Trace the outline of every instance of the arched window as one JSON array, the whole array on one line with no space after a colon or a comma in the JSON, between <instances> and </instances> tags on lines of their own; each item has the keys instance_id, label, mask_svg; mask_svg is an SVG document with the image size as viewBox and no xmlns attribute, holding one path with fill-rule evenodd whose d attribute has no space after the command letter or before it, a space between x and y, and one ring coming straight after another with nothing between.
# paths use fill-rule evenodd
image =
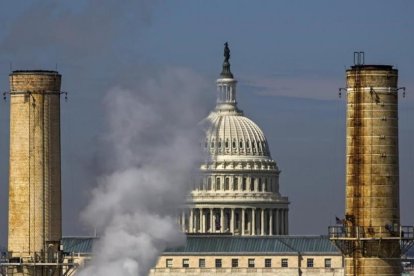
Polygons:
<instances>
[{"instance_id":1,"label":"arched window","mask_svg":"<svg viewBox=\"0 0 414 276\"><path fill-rule=\"evenodd\" d=\"M208 177L207 191L208 190L212 190L212 182L211 177Z\"/></svg>"},{"instance_id":2,"label":"arched window","mask_svg":"<svg viewBox=\"0 0 414 276\"><path fill-rule=\"evenodd\" d=\"M229 184L229 179L230 178L226 177L225 182L224 190L229 190L230 182Z\"/></svg>"},{"instance_id":3,"label":"arched window","mask_svg":"<svg viewBox=\"0 0 414 276\"><path fill-rule=\"evenodd\" d=\"M233 186L233 190L236 190L237 192L238 188L238 178L236 177L235 176Z\"/></svg>"},{"instance_id":4,"label":"arched window","mask_svg":"<svg viewBox=\"0 0 414 276\"><path fill-rule=\"evenodd\" d=\"M220 190L221 188L221 184L220 179L218 176L216 179L216 190Z\"/></svg>"},{"instance_id":5,"label":"arched window","mask_svg":"<svg viewBox=\"0 0 414 276\"><path fill-rule=\"evenodd\" d=\"M246 144L245 142L246 145L246 148L249 148L249 140L246 140Z\"/></svg>"},{"instance_id":6,"label":"arched window","mask_svg":"<svg viewBox=\"0 0 414 276\"><path fill-rule=\"evenodd\" d=\"M215 144L214 143L214 138L211 142L211 148L214 148Z\"/></svg>"},{"instance_id":7,"label":"arched window","mask_svg":"<svg viewBox=\"0 0 414 276\"><path fill-rule=\"evenodd\" d=\"M236 148L236 140L233 140L232 145L233 148Z\"/></svg>"},{"instance_id":8,"label":"arched window","mask_svg":"<svg viewBox=\"0 0 414 276\"><path fill-rule=\"evenodd\" d=\"M240 140L239 145L240 148L243 148L243 142L244 141Z\"/></svg>"},{"instance_id":9,"label":"arched window","mask_svg":"<svg viewBox=\"0 0 414 276\"><path fill-rule=\"evenodd\" d=\"M254 191L255 189L255 180L252 176L250 186L250 191Z\"/></svg>"},{"instance_id":10,"label":"arched window","mask_svg":"<svg viewBox=\"0 0 414 276\"><path fill-rule=\"evenodd\" d=\"M225 147L228 148L229 146L229 142L227 138L225 142Z\"/></svg>"},{"instance_id":11,"label":"arched window","mask_svg":"<svg viewBox=\"0 0 414 276\"><path fill-rule=\"evenodd\" d=\"M221 139L219 139L218 144L218 148L221 148L222 144Z\"/></svg>"},{"instance_id":12,"label":"arched window","mask_svg":"<svg viewBox=\"0 0 414 276\"><path fill-rule=\"evenodd\" d=\"M242 190L245 191L246 191L247 187L246 189L247 184L247 180L244 176L242 184Z\"/></svg>"}]
</instances>

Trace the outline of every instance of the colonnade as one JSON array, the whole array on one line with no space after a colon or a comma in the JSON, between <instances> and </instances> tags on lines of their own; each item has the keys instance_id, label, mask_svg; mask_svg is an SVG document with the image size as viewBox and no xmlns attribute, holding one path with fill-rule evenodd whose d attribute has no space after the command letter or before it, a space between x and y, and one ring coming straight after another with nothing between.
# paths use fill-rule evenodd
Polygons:
<instances>
[{"instance_id":1,"label":"colonnade","mask_svg":"<svg viewBox=\"0 0 414 276\"><path fill-rule=\"evenodd\" d=\"M195 208L183 211L179 217L179 223L183 232L190 233L231 233L235 235L287 235L289 231L288 226L288 208L251 208L239 207L230 208L226 207L216 208L202 207L204 208Z\"/></svg>"}]
</instances>

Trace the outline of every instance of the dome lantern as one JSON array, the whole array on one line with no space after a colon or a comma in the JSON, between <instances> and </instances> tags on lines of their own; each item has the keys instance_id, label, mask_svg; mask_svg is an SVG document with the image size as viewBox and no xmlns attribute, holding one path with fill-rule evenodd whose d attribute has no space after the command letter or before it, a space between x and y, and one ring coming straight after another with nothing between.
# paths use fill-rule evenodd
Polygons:
<instances>
[{"instance_id":1,"label":"dome lantern","mask_svg":"<svg viewBox=\"0 0 414 276\"><path fill-rule=\"evenodd\" d=\"M216 110L221 111L232 111L241 112L237 109L236 92L236 85L237 81L234 79L233 75L230 70L230 65L229 61L230 57L230 50L227 41L224 45L224 59L222 71L220 75L220 78L216 80L218 93L217 98L217 103Z\"/></svg>"}]
</instances>

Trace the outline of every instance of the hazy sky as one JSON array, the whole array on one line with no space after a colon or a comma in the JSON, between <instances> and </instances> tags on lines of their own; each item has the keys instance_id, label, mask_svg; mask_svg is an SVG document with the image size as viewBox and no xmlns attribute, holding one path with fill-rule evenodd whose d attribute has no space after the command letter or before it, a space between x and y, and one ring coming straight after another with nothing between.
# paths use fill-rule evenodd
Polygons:
<instances>
[{"instance_id":1,"label":"hazy sky","mask_svg":"<svg viewBox=\"0 0 414 276\"><path fill-rule=\"evenodd\" d=\"M211 109L215 101L215 80L219 74L222 61L223 42L230 43L232 71L239 81L238 92L239 107L263 129L268 138L273 157L282 171L280 179L281 193L290 199L290 229L292 234L326 234L328 225L334 222L334 217L343 215L344 203L345 99L338 99L337 90L345 84L345 68L353 64L353 51L366 51L366 63L397 65L400 73L399 86L407 86L407 97L400 100L400 180L402 224L414 225L413 141L414 137L414 19L412 15L414 4L412 0L400 1L244 1L238 0L216 1L143 1L92 0L84 1L22 1L2 0L0 4L0 91L8 91L10 66L14 69L57 69L63 76L63 90L69 91L69 102L62 104L62 165L64 236L90 235L93 231L79 223L79 214L87 202L89 193L102 169L99 151L100 139L107 126L104 119L108 110L103 103L104 97L112 87L131 87L136 83L158 75L168 68L185 68L210 85L210 94L205 95L206 110ZM7 227L8 148L9 107L7 102L0 104L0 244L5 244Z\"/></svg>"}]
</instances>

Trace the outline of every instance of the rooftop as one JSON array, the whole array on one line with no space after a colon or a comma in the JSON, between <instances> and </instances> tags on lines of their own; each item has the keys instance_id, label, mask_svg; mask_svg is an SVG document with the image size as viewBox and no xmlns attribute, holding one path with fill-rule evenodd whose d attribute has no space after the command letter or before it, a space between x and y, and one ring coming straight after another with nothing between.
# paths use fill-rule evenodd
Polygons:
<instances>
[{"instance_id":1,"label":"rooftop","mask_svg":"<svg viewBox=\"0 0 414 276\"><path fill-rule=\"evenodd\" d=\"M240 237L228 236L188 236L186 245L182 247L168 248L164 254L174 254L178 255L199 253L204 254L258 254L287 254L310 253L319 254L324 253L341 255L339 251L330 241L328 237L324 236L275 236L271 237L253 236ZM97 239L93 237L64 237L62 241L64 251L71 253L92 254L92 249L93 241Z\"/></svg>"}]
</instances>

